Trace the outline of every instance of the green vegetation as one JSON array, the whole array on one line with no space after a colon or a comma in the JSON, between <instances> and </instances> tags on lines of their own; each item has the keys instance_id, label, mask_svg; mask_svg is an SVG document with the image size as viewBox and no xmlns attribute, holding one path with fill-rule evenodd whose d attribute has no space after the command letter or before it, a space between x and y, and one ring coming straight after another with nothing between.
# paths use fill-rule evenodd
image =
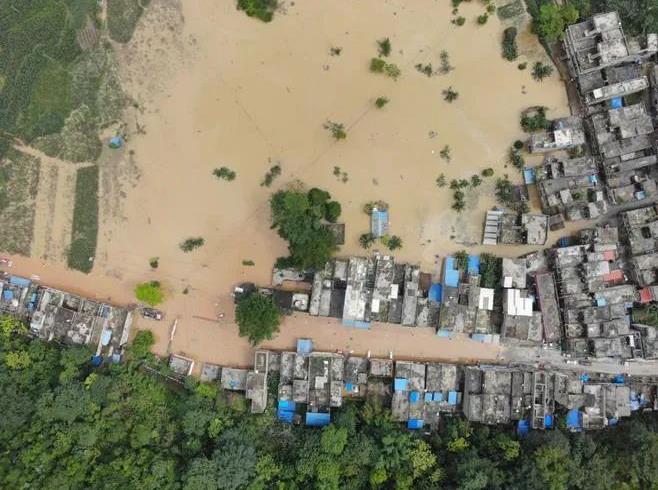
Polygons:
<instances>
[{"instance_id":1,"label":"green vegetation","mask_svg":"<svg viewBox=\"0 0 658 490\"><path fill-rule=\"evenodd\" d=\"M651 326L658 327L658 305L652 303L651 305L639 307L634 307L632 311L632 319L634 323L642 324Z\"/></svg>"},{"instance_id":2,"label":"green vegetation","mask_svg":"<svg viewBox=\"0 0 658 490\"><path fill-rule=\"evenodd\" d=\"M389 101L389 100L387 97L381 96L375 100L375 106L380 109L384 107Z\"/></svg>"},{"instance_id":3,"label":"green vegetation","mask_svg":"<svg viewBox=\"0 0 658 490\"><path fill-rule=\"evenodd\" d=\"M327 221L331 223L335 223L342 212L342 208L339 202L335 201L330 201L325 204L325 214L324 216Z\"/></svg>"},{"instance_id":4,"label":"green vegetation","mask_svg":"<svg viewBox=\"0 0 658 490\"><path fill-rule=\"evenodd\" d=\"M486 24L488 20L488 15L489 14L485 13L477 17L477 24L482 25Z\"/></svg>"},{"instance_id":5,"label":"green vegetation","mask_svg":"<svg viewBox=\"0 0 658 490\"><path fill-rule=\"evenodd\" d=\"M139 20L150 0L107 0L107 26L111 39L118 42L126 43L131 39L137 24Z\"/></svg>"},{"instance_id":6,"label":"green vegetation","mask_svg":"<svg viewBox=\"0 0 658 490\"><path fill-rule=\"evenodd\" d=\"M525 161L520 151L513 147L514 148L510 148L508 155L508 160L511 165L520 170L522 170L525 166Z\"/></svg>"},{"instance_id":7,"label":"green vegetation","mask_svg":"<svg viewBox=\"0 0 658 490\"><path fill-rule=\"evenodd\" d=\"M236 172L227 167L215 168L212 173L216 178L228 181L233 181L236 177Z\"/></svg>"},{"instance_id":8,"label":"green vegetation","mask_svg":"<svg viewBox=\"0 0 658 490\"><path fill-rule=\"evenodd\" d=\"M272 166L266 174L262 182L261 181L261 186L270 187L276 178L280 175L282 170L280 164L275 164L277 165Z\"/></svg>"},{"instance_id":9,"label":"green vegetation","mask_svg":"<svg viewBox=\"0 0 658 490\"><path fill-rule=\"evenodd\" d=\"M363 403L345 402L343 408L332 411L332 424L322 429L287 425L277 421L275 399L271 395L264 415L251 415L242 394L217 391L217 386L187 379L183 385L167 381L167 364L148 352L154 336L139 331L127 354L128 362L96 369L89 364L90 351L77 347L64 347L14 335L0 342L0 409L3 416L0 426L0 488L71 489L139 488L144 490L257 489L450 489L535 490L652 488L658 479L658 439L656 415L645 413L619 422L618 427L584 433L569 433L563 428L534 432L520 441L511 427L470 424L458 416L442 418L439 429L429 435L407 430L373 397ZM276 390L276 376L268 375L268 385Z\"/></svg>"},{"instance_id":10,"label":"green vegetation","mask_svg":"<svg viewBox=\"0 0 658 490\"><path fill-rule=\"evenodd\" d=\"M447 184L446 178L444 174L443 173L439 175L436 180L436 185L440 188L445 187Z\"/></svg>"},{"instance_id":11,"label":"green vegetation","mask_svg":"<svg viewBox=\"0 0 658 490\"><path fill-rule=\"evenodd\" d=\"M390 63L386 65L384 71L387 76L394 79L395 80L397 80L401 74L401 71L396 64Z\"/></svg>"},{"instance_id":12,"label":"green vegetation","mask_svg":"<svg viewBox=\"0 0 658 490\"><path fill-rule=\"evenodd\" d=\"M424 74L430 78L433 74L433 68L431 64L426 64L424 65L420 63L415 65L416 70L423 74Z\"/></svg>"},{"instance_id":13,"label":"green vegetation","mask_svg":"<svg viewBox=\"0 0 658 490\"><path fill-rule=\"evenodd\" d=\"M526 69L527 67L527 62L522 62L517 65L517 68L521 71Z\"/></svg>"},{"instance_id":14,"label":"green vegetation","mask_svg":"<svg viewBox=\"0 0 658 490\"><path fill-rule=\"evenodd\" d=\"M468 253L464 250L459 250L454 254L455 262L455 267L460 270L466 270L468 265Z\"/></svg>"},{"instance_id":15,"label":"green vegetation","mask_svg":"<svg viewBox=\"0 0 658 490\"><path fill-rule=\"evenodd\" d=\"M192 251L203 246L205 242L204 238L200 237L192 237L184 240L179 246L179 247L183 252L187 253Z\"/></svg>"},{"instance_id":16,"label":"green vegetation","mask_svg":"<svg viewBox=\"0 0 658 490\"><path fill-rule=\"evenodd\" d=\"M508 207L518 212L528 212L529 208L527 202L523 199L516 199L514 187L509 179L509 177L506 173L502 178L498 178L496 182L496 188L495 193L497 201L503 206Z\"/></svg>"},{"instance_id":17,"label":"green vegetation","mask_svg":"<svg viewBox=\"0 0 658 490\"><path fill-rule=\"evenodd\" d=\"M257 18L266 23L272 20L274 13L278 6L278 0L238 0L237 4L237 8L244 11L247 16Z\"/></svg>"},{"instance_id":18,"label":"green vegetation","mask_svg":"<svg viewBox=\"0 0 658 490\"><path fill-rule=\"evenodd\" d=\"M445 145L440 151L440 157L448 163L450 163L451 159L451 149L449 145Z\"/></svg>"},{"instance_id":19,"label":"green vegetation","mask_svg":"<svg viewBox=\"0 0 658 490\"><path fill-rule=\"evenodd\" d=\"M387 235L380 238L383 245L391 251L402 248L402 242L401 238L395 235L389 236Z\"/></svg>"},{"instance_id":20,"label":"green vegetation","mask_svg":"<svg viewBox=\"0 0 658 490\"><path fill-rule=\"evenodd\" d=\"M245 259L247 260L242 260L242 264L243 266L247 266L252 267L250 266L255 266L255 262L254 261L250 259Z\"/></svg>"},{"instance_id":21,"label":"green vegetation","mask_svg":"<svg viewBox=\"0 0 658 490\"><path fill-rule=\"evenodd\" d=\"M388 37L377 41L378 48L378 52L380 56L388 57L390 55L391 51L391 43L389 38Z\"/></svg>"},{"instance_id":22,"label":"green vegetation","mask_svg":"<svg viewBox=\"0 0 658 490\"><path fill-rule=\"evenodd\" d=\"M501 287L502 267L502 259L486 253L480 255L480 273L482 277L481 283L481 287L498 289Z\"/></svg>"},{"instance_id":23,"label":"green vegetation","mask_svg":"<svg viewBox=\"0 0 658 490\"><path fill-rule=\"evenodd\" d=\"M386 62L380 58L372 58L370 64L370 71L376 73L383 73L386 66Z\"/></svg>"},{"instance_id":24,"label":"green vegetation","mask_svg":"<svg viewBox=\"0 0 658 490\"><path fill-rule=\"evenodd\" d=\"M138 300L150 306L155 306L161 303L164 299L164 294L160 282L156 281L147 282L138 284L135 288L135 295Z\"/></svg>"},{"instance_id":25,"label":"green vegetation","mask_svg":"<svg viewBox=\"0 0 658 490\"><path fill-rule=\"evenodd\" d=\"M302 269L323 267L337 249L335 236L322 222L328 218L336 219L340 213L339 203L330 200L331 196L321 189L314 188L307 192L297 189L291 189L275 193L270 200L271 208L272 227L276 229L279 235L288 242L289 257L279 260L279 264Z\"/></svg>"},{"instance_id":26,"label":"green vegetation","mask_svg":"<svg viewBox=\"0 0 658 490\"><path fill-rule=\"evenodd\" d=\"M518 56L518 50L516 38L517 34L517 29L512 26L505 29L503 33L502 46L502 50L503 56L506 60L511 61L515 60Z\"/></svg>"},{"instance_id":27,"label":"green vegetation","mask_svg":"<svg viewBox=\"0 0 658 490\"><path fill-rule=\"evenodd\" d=\"M539 106L525 111L520 120L520 125L525 132L531 132L548 129L550 127L551 121L547 119L546 113L547 107Z\"/></svg>"},{"instance_id":28,"label":"green vegetation","mask_svg":"<svg viewBox=\"0 0 658 490\"><path fill-rule=\"evenodd\" d=\"M578 0L574 2L580 12L581 17L586 17L594 13L600 13L612 11L618 11L622 21L624 30L626 35L645 35L652 32L658 32L658 11L655 7L655 3L650 0Z\"/></svg>"},{"instance_id":29,"label":"green vegetation","mask_svg":"<svg viewBox=\"0 0 658 490\"><path fill-rule=\"evenodd\" d=\"M459 26L463 26L464 25L466 20L465 17L461 16L459 16L455 18L450 21L455 25Z\"/></svg>"},{"instance_id":30,"label":"green vegetation","mask_svg":"<svg viewBox=\"0 0 658 490\"><path fill-rule=\"evenodd\" d=\"M523 149L525 145L523 141L521 140L515 140L515 141L513 144L513 148L517 150L521 150Z\"/></svg>"},{"instance_id":31,"label":"green vegetation","mask_svg":"<svg viewBox=\"0 0 658 490\"><path fill-rule=\"evenodd\" d=\"M494 175L494 170L491 168L486 168L482 170L481 175L484 177L490 177Z\"/></svg>"},{"instance_id":32,"label":"green vegetation","mask_svg":"<svg viewBox=\"0 0 658 490\"><path fill-rule=\"evenodd\" d=\"M340 56L341 53L343 48L341 47L332 46L330 49L330 55L333 56Z\"/></svg>"},{"instance_id":33,"label":"green vegetation","mask_svg":"<svg viewBox=\"0 0 658 490\"><path fill-rule=\"evenodd\" d=\"M149 264L152 269L157 269L159 266L159 259L158 257L154 257L149 260Z\"/></svg>"},{"instance_id":34,"label":"green vegetation","mask_svg":"<svg viewBox=\"0 0 658 490\"><path fill-rule=\"evenodd\" d=\"M344 183L348 182L349 178L347 172L340 170L342 169L338 166L334 166L333 173L334 176L339 180Z\"/></svg>"},{"instance_id":35,"label":"green vegetation","mask_svg":"<svg viewBox=\"0 0 658 490\"><path fill-rule=\"evenodd\" d=\"M329 120L322 126L330 132L334 139L338 141L346 138L347 136L344 125L341 123L337 123Z\"/></svg>"},{"instance_id":36,"label":"green vegetation","mask_svg":"<svg viewBox=\"0 0 658 490\"><path fill-rule=\"evenodd\" d=\"M551 42L559 40L563 38L565 28L570 24L574 23L579 18L579 13L577 9L574 5L569 3L559 6L553 3L544 3L539 8L539 14L535 19L534 28L541 39Z\"/></svg>"},{"instance_id":37,"label":"green vegetation","mask_svg":"<svg viewBox=\"0 0 658 490\"><path fill-rule=\"evenodd\" d=\"M369 249L374 243L376 241L376 237L371 233L370 232L360 235L359 240L360 246L365 249Z\"/></svg>"},{"instance_id":38,"label":"green vegetation","mask_svg":"<svg viewBox=\"0 0 658 490\"><path fill-rule=\"evenodd\" d=\"M477 187L482 184L482 180L480 176L476 174L474 175L472 175L470 181L470 186L473 188Z\"/></svg>"},{"instance_id":39,"label":"green vegetation","mask_svg":"<svg viewBox=\"0 0 658 490\"><path fill-rule=\"evenodd\" d=\"M253 292L242 297L238 300L235 313L236 321L239 327L239 332L240 336L247 337L252 345L256 345L264 340L269 340L278 332L280 321L280 314L271 296L266 296L257 292Z\"/></svg>"},{"instance_id":40,"label":"green vegetation","mask_svg":"<svg viewBox=\"0 0 658 490\"><path fill-rule=\"evenodd\" d=\"M442 91L443 96L444 100L450 103L454 102L459 97L459 93L457 92L450 86Z\"/></svg>"},{"instance_id":41,"label":"green vegetation","mask_svg":"<svg viewBox=\"0 0 658 490\"><path fill-rule=\"evenodd\" d=\"M83 167L77 171L71 242L68 254L68 267L87 273L92 270L96 250L98 226L98 198L99 170L97 166Z\"/></svg>"},{"instance_id":42,"label":"green vegetation","mask_svg":"<svg viewBox=\"0 0 658 490\"><path fill-rule=\"evenodd\" d=\"M542 62L536 62L533 66L532 75L533 79L539 82L543 81L544 79L548 77L553 73L553 69L551 65L540 63Z\"/></svg>"},{"instance_id":43,"label":"green vegetation","mask_svg":"<svg viewBox=\"0 0 658 490\"><path fill-rule=\"evenodd\" d=\"M525 8L522 0L515 0L512 2L504 5L497 8L497 13L500 19L505 20L513 18L523 14L525 12Z\"/></svg>"},{"instance_id":44,"label":"green vegetation","mask_svg":"<svg viewBox=\"0 0 658 490\"><path fill-rule=\"evenodd\" d=\"M451 66L448 53L445 49L440 52L440 64L439 73L443 75L447 74L455 68Z\"/></svg>"}]
</instances>

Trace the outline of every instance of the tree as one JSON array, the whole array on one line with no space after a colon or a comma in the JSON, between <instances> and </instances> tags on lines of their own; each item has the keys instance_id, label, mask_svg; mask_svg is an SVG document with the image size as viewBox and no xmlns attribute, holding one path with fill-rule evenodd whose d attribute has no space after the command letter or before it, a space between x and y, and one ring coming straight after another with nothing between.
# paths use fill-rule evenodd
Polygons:
<instances>
[{"instance_id":1,"label":"tree","mask_svg":"<svg viewBox=\"0 0 658 490\"><path fill-rule=\"evenodd\" d=\"M156 281L147 282L138 284L135 289L135 294L137 299L151 306L155 306L161 303L165 297L160 282Z\"/></svg>"},{"instance_id":2,"label":"tree","mask_svg":"<svg viewBox=\"0 0 658 490\"><path fill-rule=\"evenodd\" d=\"M390 39L387 37L377 41L378 47L378 51L380 56L388 57L390 55L391 51L391 44Z\"/></svg>"},{"instance_id":3,"label":"tree","mask_svg":"<svg viewBox=\"0 0 658 490\"><path fill-rule=\"evenodd\" d=\"M31 359L29 353L20 349L19 351L13 351L6 353L5 358L5 363L8 368L14 370L18 370L25 369L29 367L31 363Z\"/></svg>"},{"instance_id":4,"label":"tree","mask_svg":"<svg viewBox=\"0 0 658 490\"><path fill-rule=\"evenodd\" d=\"M341 123L339 123L328 120L324 125L324 128L328 130L336 141L341 140L346 138L347 136L344 125Z\"/></svg>"},{"instance_id":5,"label":"tree","mask_svg":"<svg viewBox=\"0 0 658 490\"><path fill-rule=\"evenodd\" d=\"M324 214L325 219L331 223L335 223L341 214L342 210L340 203L336 201L330 201L325 204L325 216Z\"/></svg>"},{"instance_id":6,"label":"tree","mask_svg":"<svg viewBox=\"0 0 658 490\"><path fill-rule=\"evenodd\" d=\"M153 334L150 330L139 330L128 349L129 354L132 359L143 359L149 355L151 348L155 342L155 338Z\"/></svg>"},{"instance_id":7,"label":"tree","mask_svg":"<svg viewBox=\"0 0 658 490\"><path fill-rule=\"evenodd\" d=\"M389 237L388 236L382 237L382 242L388 249L392 251L397 249L402 248L402 239L395 235L393 235Z\"/></svg>"},{"instance_id":8,"label":"tree","mask_svg":"<svg viewBox=\"0 0 658 490\"><path fill-rule=\"evenodd\" d=\"M194 238L189 238L185 240L181 243L179 247L184 253L190 252L204 245L205 241L202 237L192 237Z\"/></svg>"},{"instance_id":9,"label":"tree","mask_svg":"<svg viewBox=\"0 0 658 490\"><path fill-rule=\"evenodd\" d=\"M371 233L363 233L359 238L359 242L362 248L367 249L369 249L375 241L375 236Z\"/></svg>"},{"instance_id":10,"label":"tree","mask_svg":"<svg viewBox=\"0 0 658 490\"><path fill-rule=\"evenodd\" d=\"M342 454L347 443L348 435L346 428L339 428L334 425L329 425L323 429L321 439L321 445L322 451L329 455L338 456Z\"/></svg>"},{"instance_id":11,"label":"tree","mask_svg":"<svg viewBox=\"0 0 658 490\"><path fill-rule=\"evenodd\" d=\"M566 26L575 22L579 16L578 10L573 4L567 3L561 6L553 3L547 3L540 6L538 17L535 22L535 29L538 35L543 39L550 42L556 41L563 38Z\"/></svg>"},{"instance_id":12,"label":"tree","mask_svg":"<svg viewBox=\"0 0 658 490\"><path fill-rule=\"evenodd\" d=\"M387 97L381 96L375 100L375 106L380 109L384 107L389 101L389 100Z\"/></svg>"},{"instance_id":13,"label":"tree","mask_svg":"<svg viewBox=\"0 0 658 490\"><path fill-rule=\"evenodd\" d=\"M481 173L483 177L490 177L494 175L494 170L491 168L484 168Z\"/></svg>"},{"instance_id":14,"label":"tree","mask_svg":"<svg viewBox=\"0 0 658 490\"><path fill-rule=\"evenodd\" d=\"M383 73L386 66L387 65L385 61L379 58L372 58L370 64L370 71L376 73Z\"/></svg>"},{"instance_id":15,"label":"tree","mask_svg":"<svg viewBox=\"0 0 658 490\"><path fill-rule=\"evenodd\" d=\"M436 180L436 185L440 188L445 187L447 184L445 175L443 173L439 175Z\"/></svg>"},{"instance_id":16,"label":"tree","mask_svg":"<svg viewBox=\"0 0 658 490\"><path fill-rule=\"evenodd\" d=\"M262 341L270 339L278 332L280 320L280 314L271 297L264 295L260 293L254 292L241 297L236 306L236 321L239 327L240 336L248 337L252 345L256 345Z\"/></svg>"},{"instance_id":17,"label":"tree","mask_svg":"<svg viewBox=\"0 0 658 490\"><path fill-rule=\"evenodd\" d=\"M450 103L458 99L459 93L455 91L452 87L448 87L448 88L443 90L442 92L443 94L444 100Z\"/></svg>"},{"instance_id":18,"label":"tree","mask_svg":"<svg viewBox=\"0 0 658 490\"><path fill-rule=\"evenodd\" d=\"M27 332L27 328L24 323L17 318L3 313L0 317L0 340L8 340L15 334L24 334Z\"/></svg>"},{"instance_id":19,"label":"tree","mask_svg":"<svg viewBox=\"0 0 658 490\"><path fill-rule=\"evenodd\" d=\"M533 66L532 75L535 80L539 82L551 75L553 71L553 69L550 65L541 63L542 62L536 62Z\"/></svg>"}]
</instances>

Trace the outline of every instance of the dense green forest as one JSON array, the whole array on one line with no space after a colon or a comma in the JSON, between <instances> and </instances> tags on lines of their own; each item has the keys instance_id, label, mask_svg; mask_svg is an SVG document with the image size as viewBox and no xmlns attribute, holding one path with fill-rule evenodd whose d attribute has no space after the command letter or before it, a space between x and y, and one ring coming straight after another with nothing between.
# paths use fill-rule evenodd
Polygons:
<instances>
[{"instance_id":1,"label":"dense green forest","mask_svg":"<svg viewBox=\"0 0 658 490\"><path fill-rule=\"evenodd\" d=\"M84 489L267 489L410 488L509 489L645 489L658 487L658 440L656 417L647 415L637 416L613 429L589 434L570 434L560 430L534 433L519 442L511 428L494 428L470 424L459 418L446 418L439 431L430 435L410 432L391 420L389 412L373 403L350 403L334 415L333 424L323 429L310 429L277 423L271 407L264 415L250 415L242 397L225 398L215 387L189 380L183 385L166 381L166 368L147 352L152 337L147 333L139 335L128 353L128 363L93 369L88 351L30 340L11 331L16 326L0 320L0 488Z\"/></svg>"}]
</instances>

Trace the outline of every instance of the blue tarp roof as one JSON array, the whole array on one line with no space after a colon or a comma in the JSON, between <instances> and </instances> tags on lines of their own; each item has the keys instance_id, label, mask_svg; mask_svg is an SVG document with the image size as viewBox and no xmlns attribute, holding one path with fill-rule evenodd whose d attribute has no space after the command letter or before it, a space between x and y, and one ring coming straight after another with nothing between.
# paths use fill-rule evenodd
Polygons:
<instances>
[{"instance_id":1,"label":"blue tarp roof","mask_svg":"<svg viewBox=\"0 0 658 490\"><path fill-rule=\"evenodd\" d=\"M92 366L98 367L99 366L102 364L102 356L92 356L91 358L91 362Z\"/></svg>"},{"instance_id":2,"label":"blue tarp roof","mask_svg":"<svg viewBox=\"0 0 658 490\"><path fill-rule=\"evenodd\" d=\"M552 428L553 426L553 415L551 414L546 414L544 418L544 422L546 427L548 428Z\"/></svg>"},{"instance_id":3,"label":"blue tarp roof","mask_svg":"<svg viewBox=\"0 0 658 490\"><path fill-rule=\"evenodd\" d=\"M10 276L9 281L10 284L15 286L22 287L29 287L31 283L32 282L28 279L16 276Z\"/></svg>"},{"instance_id":4,"label":"blue tarp roof","mask_svg":"<svg viewBox=\"0 0 658 490\"><path fill-rule=\"evenodd\" d=\"M409 419L407 425L408 429L413 429L415 430L422 429L424 424L423 420L419 419Z\"/></svg>"},{"instance_id":5,"label":"blue tarp roof","mask_svg":"<svg viewBox=\"0 0 658 490\"><path fill-rule=\"evenodd\" d=\"M480 265L480 257L476 255L469 255L468 257L467 268L469 274L476 275L480 273L479 267Z\"/></svg>"},{"instance_id":6,"label":"blue tarp roof","mask_svg":"<svg viewBox=\"0 0 658 490\"><path fill-rule=\"evenodd\" d=\"M322 413L306 412L306 425L311 426L327 426L330 422L330 413Z\"/></svg>"},{"instance_id":7,"label":"blue tarp roof","mask_svg":"<svg viewBox=\"0 0 658 490\"><path fill-rule=\"evenodd\" d=\"M459 283L459 279L460 275L458 270L455 269L455 258L450 256L446 257L444 265L444 286L458 287Z\"/></svg>"},{"instance_id":8,"label":"blue tarp roof","mask_svg":"<svg viewBox=\"0 0 658 490\"><path fill-rule=\"evenodd\" d=\"M612 419L608 419L608 425L611 426L616 426L618 422L618 419L616 418L610 418Z\"/></svg>"},{"instance_id":9,"label":"blue tarp roof","mask_svg":"<svg viewBox=\"0 0 658 490\"><path fill-rule=\"evenodd\" d=\"M615 109L623 107L623 101L622 97L616 97L610 100L610 108Z\"/></svg>"},{"instance_id":10,"label":"blue tarp roof","mask_svg":"<svg viewBox=\"0 0 658 490\"><path fill-rule=\"evenodd\" d=\"M278 404L278 408L284 410L293 411L296 409L296 405L294 401L288 400L279 400Z\"/></svg>"},{"instance_id":11,"label":"blue tarp roof","mask_svg":"<svg viewBox=\"0 0 658 490\"><path fill-rule=\"evenodd\" d=\"M431 402L433 398L431 392L426 392L424 396L424 401L427 402Z\"/></svg>"},{"instance_id":12,"label":"blue tarp roof","mask_svg":"<svg viewBox=\"0 0 658 490\"><path fill-rule=\"evenodd\" d=\"M298 339L297 342L297 353L304 354L310 354L313 350L313 344L311 339Z\"/></svg>"},{"instance_id":13,"label":"blue tarp roof","mask_svg":"<svg viewBox=\"0 0 658 490\"><path fill-rule=\"evenodd\" d=\"M599 297L601 298L597 298L597 306L605 306L607 305L607 301L605 298Z\"/></svg>"},{"instance_id":14,"label":"blue tarp roof","mask_svg":"<svg viewBox=\"0 0 658 490\"><path fill-rule=\"evenodd\" d=\"M558 240L558 246L561 247L568 247L570 243L570 237L563 237Z\"/></svg>"},{"instance_id":15,"label":"blue tarp roof","mask_svg":"<svg viewBox=\"0 0 658 490\"><path fill-rule=\"evenodd\" d=\"M397 391L403 391L407 389L407 380L403 378L395 378L394 383L394 390Z\"/></svg>"},{"instance_id":16,"label":"blue tarp roof","mask_svg":"<svg viewBox=\"0 0 658 490\"><path fill-rule=\"evenodd\" d=\"M529 421L525 419L523 419L518 421L517 428L517 433L521 438L525 436L529 433L530 427Z\"/></svg>"},{"instance_id":17,"label":"blue tarp roof","mask_svg":"<svg viewBox=\"0 0 658 490\"><path fill-rule=\"evenodd\" d=\"M417 391L411 391L409 397L410 402L413 403L417 403L420 399L420 393Z\"/></svg>"},{"instance_id":18,"label":"blue tarp roof","mask_svg":"<svg viewBox=\"0 0 658 490\"><path fill-rule=\"evenodd\" d=\"M345 390L349 392L353 391L354 389L353 384L351 383L345 383Z\"/></svg>"},{"instance_id":19,"label":"blue tarp roof","mask_svg":"<svg viewBox=\"0 0 658 490\"><path fill-rule=\"evenodd\" d=\"M443 393L439 392L434 392L433 396L433 400L436 401L441 402L444 400Z\"/></svg>"},{"instance_id":20,"label":"blue tarp roof","mask_svg":"<svg viewBox=\"0 0 658 490\"><path fill-rule=\"evenodd\" d=\"M9 301L13 299L13 291L11 290L4 290L3 293L3 298L5 301Z\"/></svg>"},{"instance_id":21,"label":"blue tarp roof","mask_svg":"<svg viewBox=\"0 0 658 490\"><path fill-rule=\"evenodd\" d=\"M582 416L581 412L577 409L572 409L568 411L566 418L566 424L568 429L576 431L580 431L582 428Z\"/></svg>"},{"instance_id":22,"label":"blue tarp roof","mask_svg":"<svg viewBox=\"0 0 658 490\"><path fill-rule=\"evenodd\" d=\"M436 334L437 336L442 337L450 337L452 336L452 332L448 330L440 329L438 329Z\"/></svg>"},{"instance_id":23,"label":"blue tarp roof","mask_svg":"<svg viewBox=\"0 0 658 490\"><path fill-rule=\"evenodd\" d=\"M475 341L481 342L485 342L488 338L488 335L486 334L478 333L474 333L471 335L471 339Z\"/></svg>"},{"instance_id":24,"label":"blue tarp roof","mask_svg":"<svg viewBox=\"0 0 658 490\"><path fill-rule=\"evenodd\" d=\"M440 284L432 284L429 291L428 296L430 301L441 302L442 298L442 285Z\"/></svg>"},{"instance_id":25,"label":"blue tarp roof","mask_svg":"<svg viewBox=\"0 0 658 490\"><path fill-rule=\"evenodd\" d=\"M448 404L451 405L456 405L457 403L457 392L455 391L449 391L448 396Z\"/></svg>"},{"instance_id":26,"label":"blue tarp roof","mask_svg":"<svg viewBox=\"0 0 658 490\"><path fill-rule=\"evenodd\" d=\"M586 382L589 381L589 375L585 373L581 375L580 378L582 382Z\"/></svg>"},{"instance_id":27,"label":"blue tarp roof","mask_svg":"<svg viewBox=\"0 0 658 490\"><path fill-rule=\"evenodd\" d=\"M535 168L524 168L523 171L525 184L534 184L536 180L536 172Z\"/></svg>"},{"instance_id":28,"label":"blue tarp roof","mask_svg":"<svg viewBox=\"0 0 658 490\"><path fill-rule=\"evenodd\" d=\"M624 384L625 380L624 376L623 374L619 374L615 376L613 380L613 383L618 384Z\"/></svg>"}]
</instances>

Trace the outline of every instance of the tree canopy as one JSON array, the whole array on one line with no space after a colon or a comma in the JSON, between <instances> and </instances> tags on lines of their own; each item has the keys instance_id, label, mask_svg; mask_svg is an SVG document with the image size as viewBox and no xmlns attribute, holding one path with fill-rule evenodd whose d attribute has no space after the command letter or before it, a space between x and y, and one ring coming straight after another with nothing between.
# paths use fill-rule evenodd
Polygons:
<instances>
[{"instance_id":1,"label":"tree canopy","mask_svg":"<svg viewBox=\"0 0 658 490\"><path fill-rule=\"evenodd\" d=\"M337 250L336 239L332 231L326 227L326 222L335 222L341 214L341 208L338 202L332 201L329 193L316 187L307 192L299 190L282 190L274 194L271 199L271 209L272 227L277 229L279 235L288 242L290 256L287 259L287 264L294 267L303 268L321 268L331 257L333 253Z\"/></svg>"},{"instance_id":2,"label":"tree canopy","mask_svg":"<svg viewBox=\"0 0 658 490\"><path fill-rule=\"evenodd\" d=\"M236 321L239 327L239 332L241 336L248 337L253 346L264 340L271 339L276 332L277 334L280 321L280 314L278 309L270 296L266 296L257 292L255 292L242 296L238 301L236 308Z\"/></svg>"},{"instance_id":3,"label":"tree canopy","mask_svg":"<svg viewBox=\"0 0 658 490\"><path fill-rule=\"evenodd\" d=\"M569 3L559 6L553 3L542 4L539 10L539 14L535 21L535 30L540 37L548 41L555 41L563 38L565 29L568 25L574 23L579 17L578 9L574 5Z\"/></svg>"},{"instance_id":4,"label":"tree canopy","mask_svg":"<svg viewBox=\"0 0 658 490\"><path fill-rule=\"evenodd\" d=\"M148 282L138 284L135 289L135 295L137 299L151 306L155 306L161 303L164 299L164 293L162 290L161 284L157 281L150 281Z\"/></svg>"},{"instance_id":5,"label":"tree canopy","mask_svg":"<svg viewBox=\"0 0 658 490\"><path fill-rule=\"evenodd\" d=\"M187 379L183 385L171 385L160 374L170 374L165 363L155 358L141 359L131 355L126 363L94 368L89 361L92 353L86 349L49 344L19 335L0 338L0 488L133 489L201 490L210 489L367 489L374 488L421 489L565 490L654 488L658 477L658 421L655 415L644 414L620 421L618 427L596 432L571 434L560 428L550 431L536 431L520 441L512 428L474 425L459 417L443 417L439 429L428 435L406 430L375 398L364 403L346 401L344 407L333 411L332 424L322 429L278 423L274 396L270 396L265 414L251 415L241 394L219 392L217 386ZM31 360L28 367L11 367L17 357ZM148 344L149 336L140 334L140 345Z\"/></svg>"}]
</instances>

